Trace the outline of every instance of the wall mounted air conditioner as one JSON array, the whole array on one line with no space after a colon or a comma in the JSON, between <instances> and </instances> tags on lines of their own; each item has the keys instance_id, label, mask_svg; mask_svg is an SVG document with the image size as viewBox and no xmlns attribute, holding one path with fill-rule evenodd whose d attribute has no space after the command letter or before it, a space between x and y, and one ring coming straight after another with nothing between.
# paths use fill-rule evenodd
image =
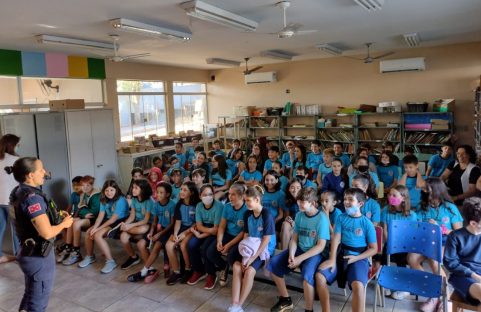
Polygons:
<instances>
[{"instance_id":1,"label":"wall mounted air conditioner","mask_svg":"<svg viewBox=\"0 0 481 312\"><path fill-rule=\"evenodd\" d=\"M411 71L425 71L425 57L419 57L417 58L413 58L399 59L380 61L380 73L400 72Z\"/></svg>"},{"instance_id":2,"label":"wall mounted air conditioner","mask_svg":"<svg viewBox=\"0 0 481 312\"><path fill-rule=\"evenodd\" d=\"M263 72L253 73L246 75L244 75L245 79L245 84L267 83L277 82L277 74L274 70L273 72Z\"/></svg>"}]
</instances>

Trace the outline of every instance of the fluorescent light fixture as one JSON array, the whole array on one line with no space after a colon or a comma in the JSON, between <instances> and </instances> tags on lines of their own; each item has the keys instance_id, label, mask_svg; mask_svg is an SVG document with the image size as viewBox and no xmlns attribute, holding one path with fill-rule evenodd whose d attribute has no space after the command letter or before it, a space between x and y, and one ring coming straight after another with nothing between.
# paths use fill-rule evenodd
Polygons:
<instances>
[{"instance_id":1,"label":"fluorescent light fixture","mask_svg":"<svg viewBox=\"0 0 481 312\"><path fill-rule=\"evenodd\" d=\"M342 50L329 44L319 44L315 46L317 48L332 55L340 56L343 52Z\"/></svg>"},{"instance_id":2,"label":"fluorescent light fixture","mask_svg":"<svg viewBox=\"0 0 481 312\"><path fill-rule=\"evenodd\" d=\"M194 0L181 3L181 7L185 10L187 15L207 21L244 31L254 31L257 29L258 23L243 17L222 9L198 0Z\"/></svg>"},{"instance_id":3,"label":"fluorescent light fixture","mask_svg":"<svg viewBox=\"0 0 481 312\"><path fill-rule=\"evenodd\" d=\"M190 40L192 36L192 33L158 26L139 22L123 18L116 18L118 19L109 20L112 26L117 29L140 34L158 37L165 39L170 39L184 41Z\"/></svg>"},{"instance_id":4,"label":"fluorescent light fixture","mask_svg":"<svg viewBox=\"0 0 481 312\"><path fill-rule=\"evenodd\" d=\"M44 43L49 44L56 44L74 46L81 47L98 49L107 50L114 50L114 44L110 43L94 41L79 39L64 37L48 35L43 34L36 36L38 42L44 44Z\"/></svg>"},{"instance_id":5,"label":"fluorescent light fixture","mask_svg":"<svg viewBox=\"0 0 481 312\"><path fill-rule=\"evenodd\" d=\"M206 63L209 64L221 65L228 66L240 66L241 62L232 60L225 59L219 58L208 58L207 60L206 58Z\"/></svg>"},{"instance_id":6,"label":"fluorescent light fixture","mask_svg":"<svg viewBox=\"0 0 481 312\"><path fill-rule=\"evenodd\" d=\"M381 10L384 3L384 0L353 0L354 2L365 9L369 11L372 11Z\"/></svg>"},{"instance_id":7,"label":"fluorescent light fixture","mask_svg":"<svg viewBox=\"0 0 481 312\"><path fill-rule=\"evenodd\" d=\"M271 58L285 60L292 60L293 57L297 55L285 51L277 50L268 50L266 51L261 51L260 54L262 57L266 57Z\"/></svg>"},{"instance_id":8,"label":"fluorescent light fixture","mask_svg":"<svg viewBox=\"0 0 481 312\"><path fill-rule=\"evenodd\" d=\"M420 39L417 33L413 33L409 34L404 34L403 36L406 43L409 47L415 47L419 46L420 42Z\"/></svg>"}]
</instances>

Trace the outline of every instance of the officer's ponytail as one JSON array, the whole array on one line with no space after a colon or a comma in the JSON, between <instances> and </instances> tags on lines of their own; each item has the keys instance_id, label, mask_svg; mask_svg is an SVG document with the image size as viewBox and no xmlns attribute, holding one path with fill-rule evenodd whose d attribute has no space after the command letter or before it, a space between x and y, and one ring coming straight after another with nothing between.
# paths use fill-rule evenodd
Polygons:
<instances>
[{"instance_id":1,"label":"officer's ponytail","mask_svg":"<svg viewBox=\"0 0 481 312\"><path fill-rule=\"evenodd\" d=\"M16 160L12 167L4 167L5 171L9 174L12 174L13 172L14 178L17 182L21 183L25 182L26 178L26 176L30 173L31 173L35 172L36 168L35 163L38 159L34 157L24 157L17 160Z\"/></svg>"}]
</instances>

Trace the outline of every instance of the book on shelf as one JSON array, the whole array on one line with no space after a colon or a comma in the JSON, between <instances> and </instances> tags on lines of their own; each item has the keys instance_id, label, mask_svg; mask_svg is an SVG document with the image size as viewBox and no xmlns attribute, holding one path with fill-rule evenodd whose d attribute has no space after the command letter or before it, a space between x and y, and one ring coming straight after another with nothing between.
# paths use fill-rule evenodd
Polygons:
<instances>
[{"instance_id":1,"label":"book on shelf","mask_svg":"<svg viewBox=\"0 0 481 312\"><path fill-rule=\"evenodd\" d=\"M321 131L319 133L319 138L322 140L342 141L345 142L354 141L354 136L352 132L341 131L333 132Z\"/></svg>"},{"instance_id":2,"label":"book on shelf","mask_svg":"<svg viewBox=\"0 0 481 312\"><path fill-rule=\"evenodd\" d=\"M442 144L450 140L451 136L451 134L443 134L432 132L434 133L420 133L408 134L405 139L406 143L415 144Z\"/></svg>"},{"instance_id":3,"label":"book on shelf","mask_svg":"<svg viewBox=\"0 0 481 312\"><path fill-rule=\"evenodd\" d=\"M383 140L384 141L399 141L400 139L400 133L399 129L391 129L384 135Z\"/></svg>"}]
</instances>

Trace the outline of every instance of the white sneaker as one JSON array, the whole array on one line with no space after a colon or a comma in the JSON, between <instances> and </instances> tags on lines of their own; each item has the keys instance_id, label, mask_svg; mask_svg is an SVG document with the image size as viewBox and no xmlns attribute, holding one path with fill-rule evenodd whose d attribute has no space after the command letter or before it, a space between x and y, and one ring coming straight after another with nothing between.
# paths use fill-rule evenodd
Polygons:
<instances>
[{"instance_id":1,"label":"white sneaker","mask_svg":"<svg viewBox=\"0 0 481 312\"><path fill-rule=\"evenodd\" d=\"M117 267L117 262L116 264L115 260L107 260L104 266L101 270L101 273L106 274L110 273L111 272Z\"/></svg>"},{"instance_id":2,"label":"white sneaker","mask_svg":"<svg viewBox=\"0 0 481 312\"><path fill-rule=\"evenodd\" d=\"M72 251L69 256L69 257L62 261L62 264L67 266L72 265L80 261L81 259L81 257L80 252L76 251Z\"/></svg>"},{"instance_id":3,"label":"white sneaker","mask_svg":"<svg viewBox=\"0 0 481 312\"><path fill-rule=\"evenodd\" d=\"M391 297L396 300L402 300L409 296L410 294L409 292L399 291L395 291L391 293Z\"/></svg>"},{"instance_id":4,"label":"white sneaker","mask_svg":"<svg viewBox=\"0 0 481 312\"><path fill-rule=\"evenodd\" d=\"M85 257L82 261L78 263L78 267L83 268L84 268L88 266L96 261L95 255L91 256L85 256Z\"/></svg>"},{"instance_id":5,"label":"white sneaker","mask_svg":"<svg viewBox=\"0 0 481 312\"><path fill-rule=\"evenodd\" d=\"M227 311L230 312L244 312L244 310L243 310L241 305L236 304L232 304L231 307L230 305Z\"/></svg>"},{"instance_id":6,"label":"white sneaker","mask_svg":"<svg viewBox=\"0 0 481 312\"><path fill-rule=\"evenodd\" d=\"M435 312L439 304L442 304L442 300L441 302L438 298L429 298L426 302L422 303L420 307L420 310L424 312Z\"/></svg>"}]
</instances>

